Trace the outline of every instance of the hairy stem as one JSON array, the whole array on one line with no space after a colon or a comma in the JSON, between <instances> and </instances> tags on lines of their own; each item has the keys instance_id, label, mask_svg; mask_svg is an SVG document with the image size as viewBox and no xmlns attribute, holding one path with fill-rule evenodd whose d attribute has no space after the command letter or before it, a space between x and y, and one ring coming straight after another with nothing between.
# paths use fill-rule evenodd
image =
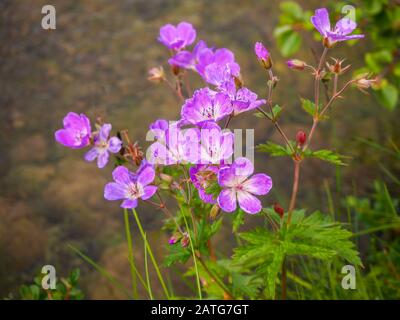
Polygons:
<instances>
[{"instance_id":1,"label":"hairy stem","mask_svg":"<svg viewBox=\"0 0 400 320\"><path fill-rule=\"evenodd\" d=\"M300 167L300 161L294 161L294 171L293 186L291 198L289 207L288 212L288 216L287 225L290 225L291 220L292 216L292 211L294 210L296 202L298 190L299 183Z\"/></svg>"}]
</instances>

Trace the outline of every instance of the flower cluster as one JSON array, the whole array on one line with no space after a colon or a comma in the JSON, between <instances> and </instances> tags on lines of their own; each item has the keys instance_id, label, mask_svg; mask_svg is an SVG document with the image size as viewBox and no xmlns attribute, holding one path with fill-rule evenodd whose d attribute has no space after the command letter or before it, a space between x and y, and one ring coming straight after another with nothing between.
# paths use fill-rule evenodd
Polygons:
<instances>
[{"instance_id":1,"label":"flower cluster","mask_svg":"<svg viewBox=\"0 0 400 320\"><path fill-rule=\"evenodd\" d=\"M120 139L116 137L109 138L110 132L112 127L111 124L103 124L102 126L98 126L98 130L94 132L91 131L91 126L90 121L86 115L82 114L79 115L73 112L69 112L64 118L63 121L64 129L57 130L55 133L55 137L56 141L65 146L70 148L77 149L83 148L92 145L92 149L87 152L84 157L86 161L94 161L97 157L97 164L99 168L104 168L108 162L109 158L109 152L114 153L118 153L122 147L122 143Z\"/></svg>"}]
</instances>

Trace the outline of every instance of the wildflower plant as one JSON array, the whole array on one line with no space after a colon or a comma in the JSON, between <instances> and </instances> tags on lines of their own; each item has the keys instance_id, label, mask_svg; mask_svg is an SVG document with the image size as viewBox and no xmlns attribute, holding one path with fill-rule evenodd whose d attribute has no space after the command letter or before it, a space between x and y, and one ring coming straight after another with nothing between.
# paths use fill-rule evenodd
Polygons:
<instances>
[{"instance_id":1,"label":"wildflower plant","mask_svg":"<svg viewBox=\"0 0 400 320\"><path fill-rule=\"evenodd\" d=\"M302 256L328 261L338 258L357 267L362 266L357 250L351 240L352 233L320 211L308 213L295 205L300 187L300 171L307 158L315 158L342 166L346 158L328 149L312 150L312 144L315 132L337 100L353 86L366 90L374 80L366 76L340 81L349 67L344 67L340 59L333 59L333 65L327 62L328 54L343 41L364 36L351 34L356 24L343 18L332 28L327 9L316 9L310 21L321 35L321 53L316 67L295 57L286 62L289 68L314 77L315 94L312 100L301 98L302 107L312 118L310 129L301 130L293 137L289 137L279 124L285 110L273 101L274 88L279 84L270 53L262 42L256 42L253 55L261 64L260 72L266 73L267 97L260 97L243 84L239 63L230 49L209 47L203 39L196 42L196 31L190 23L182 22L176 26L168 24L161 28L158 40L171 52L168 60L170 75L162 67L152 68L149 73L149 80L166 85L178 97L181 119L158 119L149 125L149 133L153 139L146 152L136 143L132 143L126 130L119 131L111 138L111 124L96 123L97 131L92 131L89 119L83 114L69 113L64 120L64 128L57 131L54 138L61 144L72 149L91 148L84 157L88 162L97 158L98 167L103 169L112 154L115 158L111 181L105 185L104 199L120 201L125 215L133 287L132 296L137 299L138 278L152 299L151 285L147 274L147 283L138 272L133 257L128 215L128 209L132 211L145 245L146 273L148 255L154 267L164 292L163 298L175 298L165 283L164 276L150 246L136 209L145 204L152 206L165 214L164 229L170 240L164 245L169 249L162 266L166 267L190 261L185 277L195 277L197 298L238 299L286 298L288 282L287 275L287 261ZM252 112L267 126L274 126L281 138L281 145L270 141L257 146L258 151L274 157L289 157L293 163L293 188L287 204L280 204L270 195L274 176L258 172L250 159L243 157L233 159L235 138L229 127L231 119ZM232 230L238 243L231 257L216 256L212 240L228 217L232 222ZM238 232L246 215L263 217L265 223L252 230ZM195 72L207 85L190 92L187 72ZM322 78L330 81L326 103L320 97Z\"/></svg>"}]
</instances>

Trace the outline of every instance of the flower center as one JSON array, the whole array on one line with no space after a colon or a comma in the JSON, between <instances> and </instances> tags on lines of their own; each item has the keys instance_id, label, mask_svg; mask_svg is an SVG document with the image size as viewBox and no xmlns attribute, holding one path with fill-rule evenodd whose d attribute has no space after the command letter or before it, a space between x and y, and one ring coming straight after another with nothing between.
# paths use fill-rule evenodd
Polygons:
<instances>
[{"instance_id":1,"label":"flower center","mask_svg":"<svg viewBox=\"0 0 400 320\"><path fill-rule=\"evenodd\" d=\"M126 197L129 199L133 200L138 198L142 196L143 194L143 188L140 186L134 183L131 183L127 186L126 191Z\"/></svg>"},{"instance_id":2,"label":"flower center","mask_svg":"<svg viewBox=\"0 0 400 320\"><path fill-rule=\"evenodd\" d=\"M215 107L211 104L206 106L201 110L201 115L206 118L209 119L213 119L214 117Z\"/></svg>"}]
</instances>

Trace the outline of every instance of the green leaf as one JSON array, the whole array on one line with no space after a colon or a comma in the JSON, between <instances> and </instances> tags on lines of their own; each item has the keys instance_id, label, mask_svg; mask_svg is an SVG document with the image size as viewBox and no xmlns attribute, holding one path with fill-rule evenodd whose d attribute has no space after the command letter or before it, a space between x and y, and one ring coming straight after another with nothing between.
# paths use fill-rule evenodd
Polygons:
<instances>
[{"instance_id":1,"label":"green leaf","mask_svg":"<svg viewBox=\"0 0 400 320\"><path fill-rule=\"evenodd\" d=\"M367 53L365 56L365 61L371 72L375 73L379 73L385 65L391 62L393 58L391 52L388 50L382 50L380 51L371 53Z\"/></svg>"},{"instance_id":2,"label":"green leaf","mask_svg":"<svg viewBox=\"0 0 400 320\"><path fill-rule=\"evenodd\" d=\"M233 219L232 224L232 229L234 233L238 231L239 228L244 222L245 213L240 209L237 209L235 213L232 216Z\"/></svg>"},{"instance_id":3,"label":"green leaf","mask_svg":"<svg viewBox=\"0 0 400 320\"><path fill-rule=\"evenodd\" d=\"M301 46L302 40L300 36L297 32L290 30L280 34L277 38L277 43L279 50L280 48L281 54L285 57L287 57L293 54L298 51Z\"/></svg>"},{"instance_id":4,"label":"green leaf","mask_svg":"<svg viewBox=\"0 0 400 320\"><path fill-rule=\"evenodd\" d=\"M292 212L291 225L281 228L276 232L272 232L265 228L257 228L251 231L239 234L244 241L243 244L234 249L233 262L236 266L240 266L242 271L253 275L257 275L266 279L267 288L267 292L270 297L274 297L276 281L283 262L286 256L298 255L307 256L322 260L330 260L335 257L339 257L356 266L362 265L361 261L353 243L350 239L353 234L342 227L340 223L333 222L328 216L324 216L320 213L316 212L306 217L303 210L296 210Z\"/></svg>"},{"instance_id":5,"label":"green leaf","mask_svg":"<svg viewBox=\"0 0 400 320\"><path fill-rule=\"evenodd\" d=\"M394 85L390 84L386 84L386 85L381 88L381 89L376 91L376 95L380 103L388 109L392 111L396 108L398 100L398 90Z\"/></svg>"},{"instance_id":6,"label":"green leaf","mask_svg":"<svg viewBox=\"0 0 400 320\"><path fill-rule=\"evenodd\" d=\"M291 18L295 21L297 20L298 21L302 19L303 17L303 11L299 4L293 1L285 1L280 4L280 8L283 14Z\"/></svg>"},{"instance_id":7,"label":"green leaf","mask_svg":"<svg viewBox=\"0 0 400 320\"><path fill-rule=\"evenodd\" d=\"M309 158L317 158L321 160L325 161L338 165L347 165L343 160L350 157L343 156L336 153L330 150L323 149L321 150L316 151L306 150L303 154L303 156Z\"/></svg>"},{"instance_id":8,"label":"green leaf","mask_svg":"<svg viewBox=\"0 0 400 320\"><path fill-rule=\"evenodd\" d=\"M168 267L178 262L185 263L191 256L191 252L188 247L184 248L179 241L177 243L168 246L169 253L168 254L164 260L164 265Z\"/></svg>"},{"instance_id":9,"label":"green leaf","mask_svg":"<svg viewBox=\"0 0 400 320\"><path fill-rule=\"evenodd\" d=\"M76 268L72 270L70 274L70 282L72 286L73 284L73 286L77 284L80 276L80 269Z\"/></svg>"},{"instance_id":10,"label":"green leaf","mask_svg":"<svg viewBox=\"0 0 400 320\"><path fill-rule=\"evenodd\" d=\"M245 275L235 272L231 273L232 281L232 289L236 296L247 296L253 299L255 299L260 291L260 287L265 283L262 278L255 275Z\"/></svg>"},{"instance_id":11,"label":"green leaf","mask_svg":"<svg viewBox=\"0 0 400 320\"><path fill-rule=\"evenodd\" d=\"M281 156L290 156L292 155L291 150L287 147L282 146L269 141L265 144L259 144L256 148L258 151L263 152L269 153L272 156L278 157Z\"/></svg>"}]
</instances>

